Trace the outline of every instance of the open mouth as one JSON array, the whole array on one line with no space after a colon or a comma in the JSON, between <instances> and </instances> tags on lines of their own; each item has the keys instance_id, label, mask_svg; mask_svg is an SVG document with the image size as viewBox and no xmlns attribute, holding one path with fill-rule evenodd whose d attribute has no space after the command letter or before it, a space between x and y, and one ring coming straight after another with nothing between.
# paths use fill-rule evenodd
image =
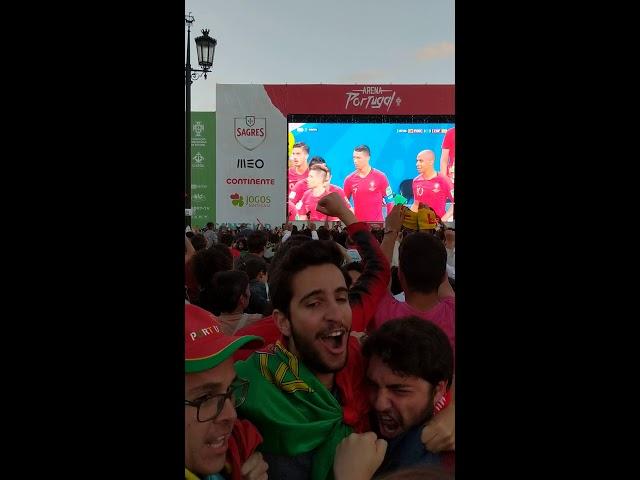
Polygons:
<instances>
[{"instance_id":1,"label":"open mouth","mask_svg":"<svg viewBox=\"0 0 640 480\"><path fill-rule=\"evenodd\" d=\"M205 443L206 447L214 450L214 453L224 453L226 450L228 445L228 441L232 433L230 433L216 437L209 438Z\"/></svg>"},{"instance_id":2,"label":"open mouth","mask_svg":"<svg viewBox=\"0 0 640 480\"><path fill-rule=\"evenodd\" d=\"M324 333L320 338L323 344L328 351L333 354L336 355L340 354L344 352L346 346L347 336L347 331L342 327Z\"/></svg>"},{"instance_id":3,"label":"open mouth","mask_svg":"<svg viewBox=\"0 0 640 480\"><path fill-rule=\"evenodd\" d=\"M383 437L391 438L397 435L400 429L400 424L394 418L389 415L385 414L378 414L378 420L380 432Z\"/></svg>"}]
</instances>

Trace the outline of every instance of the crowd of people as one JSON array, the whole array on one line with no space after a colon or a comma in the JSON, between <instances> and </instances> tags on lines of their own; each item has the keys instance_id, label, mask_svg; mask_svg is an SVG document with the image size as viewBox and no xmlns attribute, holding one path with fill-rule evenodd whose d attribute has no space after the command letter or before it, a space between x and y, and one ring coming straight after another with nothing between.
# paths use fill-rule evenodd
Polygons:
<instances>
[{"instance_id":1,"label":"crowd of people","mask_svg":"<svg viewBox=\"0 0 640 480\"><path fill-rule=\"evenodd\" d=\"M358 480L402 478L453 478L455 471L455 229L445 224L436 212L418 201L412 208L395 204L384 220L384 229L371 229L345 202L345 192L336 190L312 202L315 215L301 229L288 223L279 229L215 228L211 223L202 231L188 232L185 241L185 475L187 479L267 479ZM310 173L312 185L322 185L330 172L318 161ZM338 219L340 224L317 226L312 219ZM421 152L428 167L431 157Z\"/></svg>"}]
</instances>

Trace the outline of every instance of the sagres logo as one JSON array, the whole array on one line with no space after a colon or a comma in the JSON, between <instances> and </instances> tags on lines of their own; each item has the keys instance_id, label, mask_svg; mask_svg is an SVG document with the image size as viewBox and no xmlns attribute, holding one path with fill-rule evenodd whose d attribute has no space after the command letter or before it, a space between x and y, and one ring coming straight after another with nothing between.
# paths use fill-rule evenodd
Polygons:
<instances>
[{"instance_id":1,"label":"sagres logo","mask_svg":"<svg viewBox=\"0 0 640 480\"><path fill-rule=\"evenodd\" d=\"M197 121L193 126L193 130L196 136L200 137L205 128L201 121Z\"/></svg>"},{"instance_id":2,"label":"sagres logo","mask_svg":"<svg viewBox=\"0 0 640 480\"><path fill-rule=\"evenodd\" d=\"M234 193L229 196L231 197L233 205L239 207L243 207L244 203L243 196L239 195L239 193Z\"/></svg>"},{"instance_id":3,"label":"sagres logo","mask_svg":"<svg viewBox=\"0 0 640 480\"><path fill-rule=\"evenodd\" d=\"M254 116L246 116L242 118L234 118L234 135L239 144L248 150L253 150L266 140L266 118L257 118Z\"/></svg>"}]
</instances>

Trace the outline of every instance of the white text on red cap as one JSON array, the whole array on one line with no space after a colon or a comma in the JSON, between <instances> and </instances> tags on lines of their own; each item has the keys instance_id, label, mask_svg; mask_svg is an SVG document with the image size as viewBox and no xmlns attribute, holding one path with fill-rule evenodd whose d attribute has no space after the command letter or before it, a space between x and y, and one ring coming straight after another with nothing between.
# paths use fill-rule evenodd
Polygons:
<instances>
[{"instance_id":1,"label":"white text on red cap","mask_svg":"<svg viewBox=\"0 0 640 480\"><path fill-rule=\"evenodd\" d=\"M212 327L208 327L205 329L201 329L198 333L198 331L191 332L190 335L192 341L194 341L196 338L205 336L209 335L213 333L213 329L215 332L220 333L220 329L215 325L210 326Z\"/></svg>"}]
</instances>

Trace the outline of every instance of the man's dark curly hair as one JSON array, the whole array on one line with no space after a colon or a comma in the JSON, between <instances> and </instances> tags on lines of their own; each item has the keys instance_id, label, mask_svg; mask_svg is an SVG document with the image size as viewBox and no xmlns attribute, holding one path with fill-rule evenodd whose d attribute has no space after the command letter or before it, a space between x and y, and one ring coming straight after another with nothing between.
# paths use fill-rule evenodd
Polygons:
<instances>
[{"instance_id":1,"label":"man's dark curly hair","mask_svg":"<svg viewBox=\"0 0 640 480\"><path fill-rule=\"evenodd\" d=\"M367 358L378 356L393 371L400 375L415 376L425 380L433 386L444 380L450 388L453 377L453 351L448 338L441 328L431 322L414 316L388 321L366 338L363 344L362 351L363 356Z\"/></svg>"}]
</instances>

